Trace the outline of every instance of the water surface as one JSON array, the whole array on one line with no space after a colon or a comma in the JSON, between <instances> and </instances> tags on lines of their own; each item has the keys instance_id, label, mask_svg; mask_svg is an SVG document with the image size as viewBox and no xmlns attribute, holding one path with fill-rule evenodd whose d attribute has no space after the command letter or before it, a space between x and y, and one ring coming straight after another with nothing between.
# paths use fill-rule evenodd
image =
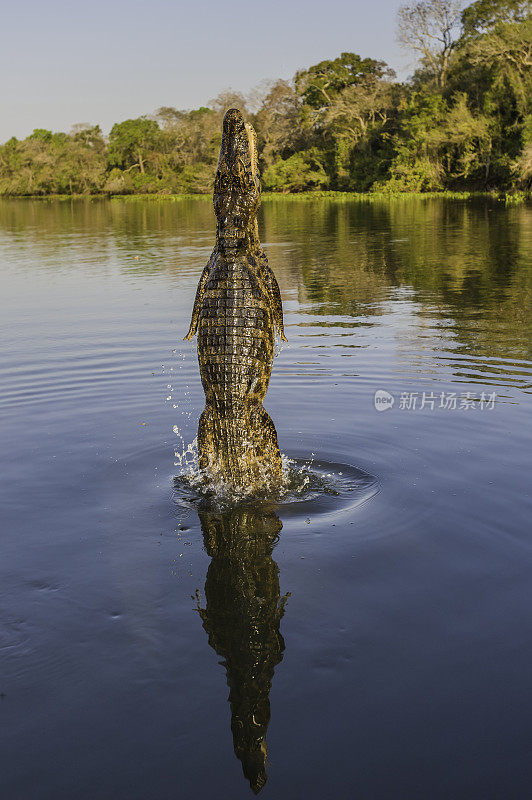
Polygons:
<instances>
[{"instance_id":1,"label":"water surface","mask_svg":"<svg viewBox=\"0 0 532 800\"><path fill-rule=\"evenodd\" d=\"M0 698L3 796L12 800L247 798L253 787L263 798L394 800L524 798L532 793L529 747L532 735L532 530L531 473L532 209L490 202L396 201L388 203L266 201L260 215L261 238L283 291L288 341L276 360L266 403L285 455L331 476L339 492L221 511L192 500L174 483L183 446L192 442L203 403L194 343L183 343L198 278L213 246L214 218L210 203L200 199L176 203L4 201L0 203L0 262L2 293L1 433ZM374 399L378 389L394 397L393 407L377 412Z\"/></svg>"}]
</instances>

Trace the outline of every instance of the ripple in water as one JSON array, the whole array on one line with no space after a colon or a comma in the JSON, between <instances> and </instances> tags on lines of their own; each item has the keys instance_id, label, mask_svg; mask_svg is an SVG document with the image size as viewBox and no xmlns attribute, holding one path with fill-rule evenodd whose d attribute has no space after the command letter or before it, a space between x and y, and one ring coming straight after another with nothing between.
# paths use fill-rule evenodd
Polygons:
<instances>
[{"instance_id":1,"label":"ripple in water","mask_svg":"<svg viewBox=\"0 0 532 800\"><path fill-rule=\"evenodd\" d=\"M352 465L317 459L313 455L310 459L293 458L283 455L283 475L282 486L270 494L259 496L244 492L238 492L228 484L214 483L198 468L197 451L197 439L186 446L178 430L174 429L182 444L181 452L175 451L175 466L179 466L180 472L174 479L174 499L177 505L183 508L200 510L211 509L224 510L238 505L269 506L273 503L283 511L283 516L298 517L312 515L334 515L341 511L347 511L361 505L375 495L379 488L378 478Z\"/></svg>"}]
</instances>

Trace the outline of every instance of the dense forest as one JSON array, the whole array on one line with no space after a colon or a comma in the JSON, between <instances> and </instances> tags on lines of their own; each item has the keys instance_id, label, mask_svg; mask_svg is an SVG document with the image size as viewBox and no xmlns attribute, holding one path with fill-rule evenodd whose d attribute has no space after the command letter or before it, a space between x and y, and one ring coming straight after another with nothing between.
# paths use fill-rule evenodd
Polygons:
<instances>
[{"instance_id":1,"label":"dense forest","mask_svg":"<svg viewBox=\"0 0 532 800\"><path fill-rule=\"evenodd\" d=\"M221 119L226 108L235 105L245 113L257 130L263 188L279 193L324 190L384 193L475 190L530 190L532 183L532 30L530 0L478 0L466 7L457 0L424 0L399 8L396 31L401 45L415 57L417 68L409 80L401 84L386 63L349 52L297 72L292 81L280 80L265 84L246 96L228 89L206 107L185 111L163 106L153 114L116 123L106 138L98 126L76 125L69 134L37 129L23 141L13 138L0 146L0 195L179 193L210 193L220 145Z\"/></svg>"}]
</instances>

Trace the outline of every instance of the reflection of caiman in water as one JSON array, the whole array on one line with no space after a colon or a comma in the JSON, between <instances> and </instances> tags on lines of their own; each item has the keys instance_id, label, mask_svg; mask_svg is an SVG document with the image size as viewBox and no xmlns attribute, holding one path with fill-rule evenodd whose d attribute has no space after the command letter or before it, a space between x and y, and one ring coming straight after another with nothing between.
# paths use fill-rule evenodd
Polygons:
<instances>
[{"instance_id":1,"label":"reflection of caiman in water","mask_svg":"<svg viewBox=\"0 0 532 800\"><path fill-rule=\"evenodd\" d=\"M282 525L276 515L246 508L234 508L224 512L199 512L206 550L211 559L205 582L206 608L198 608L211 646L223 659L230 691L231 725L235 753L242 763L243 771L254 792L258 793L266 781L266 733L270 718L269 694L275 666L283 659L284 642L279 630L287 595L280 599L279 570L271 555Z\"/></svg>"}]
</instances>

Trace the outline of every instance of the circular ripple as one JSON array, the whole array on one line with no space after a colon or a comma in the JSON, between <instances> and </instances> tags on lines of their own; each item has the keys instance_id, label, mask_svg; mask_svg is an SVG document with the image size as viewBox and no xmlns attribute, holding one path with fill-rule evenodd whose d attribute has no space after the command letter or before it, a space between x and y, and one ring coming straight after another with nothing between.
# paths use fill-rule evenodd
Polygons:
<instances>
[{"instance_id":1,"label":"circular ripple","mask_svg":"<svg viewBox=\"0 0 532 800\"><path fill-rule=\"evenodd\" d=\"M309 463L297 458L290 462L288 490L279 503L285 516L307 514L319 515L346 511L359 506L373 497L379 491L379 483L376 477L352 465L322 460L315 460ZM309 481L304 483L307 476Z\"/></svg>"},{"instance_id":2,"label":"circular ripple","mask_svg":"<svg viewBox=\"0 0 532 800\"><path fill-rule=\"evenodd\" d=\"M379 483L376 477L352 465L321 460L287 459L285 466L285 478L283 490L274 496L267 498L259 498L247 497L240 500L213 493L212 487L208 493L203 491L196 473L183 474L174 478L174 498L177 505L183 508L201 510L251 506L257 511L262 505L265 509L274 510L284 518L333 515L351 510L363 504L373 497L379 491Z\"/></svg>"}]
</instances>

